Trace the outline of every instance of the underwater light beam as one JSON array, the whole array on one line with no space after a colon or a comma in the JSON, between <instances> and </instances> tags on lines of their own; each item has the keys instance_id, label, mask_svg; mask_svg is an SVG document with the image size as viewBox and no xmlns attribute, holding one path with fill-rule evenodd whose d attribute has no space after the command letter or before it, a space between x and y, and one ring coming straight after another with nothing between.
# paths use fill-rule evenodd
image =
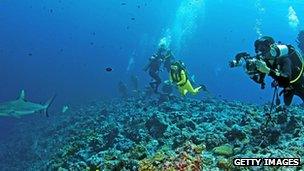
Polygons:
<instances>
[{"instance_id":1,"label":"underwater light beam","mask_svg":"<svg viewBox=\"0 0 304 171\"><path fill-rule=\"evenodd\" d=\"M132 69L135 63L134 57L135 55L135 50L132 54L132 55L129 59L129 60L126 70L128 72Z\"/></svg>"},{"instance_id":2,"label":"underwater light beam","mask_svg":"<svg viewBox=\"0 0 304 171\"><path fill-rule=\"evenodd\" d=\"M174 21L173 26L167 30L166 31L166 39L171 41L172 39L172 43L175 47L178 54L186 40L192 37L197 27L197 20L204 15L205 11L205 0L183 0L177 10L176 13Z\"/></svg>"}]
</instances>

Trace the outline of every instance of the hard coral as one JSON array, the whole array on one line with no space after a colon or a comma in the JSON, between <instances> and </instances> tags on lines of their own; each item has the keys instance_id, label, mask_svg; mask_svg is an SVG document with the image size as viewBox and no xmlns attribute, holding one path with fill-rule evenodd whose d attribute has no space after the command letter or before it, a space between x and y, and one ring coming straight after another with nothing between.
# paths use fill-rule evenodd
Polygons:
<instances>
[{"instance_id":1,"label":"hard coral","mask_svg":"<svg viewBox=\"0 0 304 171\"><path fill-rule=\"evenodd\" d=\"M230 162L226 159L225 158L221 158L221 160L220 158L217 164L217 167L224 170L232 170L232 166L233 168L232 163L233 162Z\"/></svg>"},{"instance_id":2,"label":"hard coral","mask_svg":"<svg viewBox=\"0 0 304 171\"><path fill-rule=\"evenodd\" d=\"M147 148L146 150L145 146L141 145L136 145L135 147L131 149L130 154L131 158L141 160L147 157Z\"/></svg>"},{"instance_id":3,"label":"hard coral","mask_svg":"<svg viewBox=\"0 0 304 171\"><path fill-rule=\"evenodd\" d=\"M202 160L201 156L197 155L193 161L191 165L191 170L194 171L198 171L202 170Z\"/></svg>"},{"instance_id":4,"label":"hard coral","mask_svg":"<svg viewBox=\"0 0 304 171\"><path fill-rule=\"evenodd\" d=\"M162 152L158 152L154 155L153 159L158 162L162 162L165 158L165 154Z\"/></svg>"},{"instance_id":5,"label":"hard coral","mask_svg":"<svg viewBox=\"0 0 304 171\"><path fill-rule=\"evenodd\" d=\"M227 145L224 145L217 147L214 148L213 151L215 154L226 156L230 156L233 155L233 147L231 145L225 144Z\"/></svg>"},{"instance_id":6,"label":"hard coral","mask_svg":"<svg viewBox=\"0 0 304 171\"><path fill-rule=\"evenodd\" d=\"M148 159L143 159L145 160L140 161L138 170L141 171L155 171L157 170L155 166L153 165L153 161Z\"/></svg>"}]
</instances>

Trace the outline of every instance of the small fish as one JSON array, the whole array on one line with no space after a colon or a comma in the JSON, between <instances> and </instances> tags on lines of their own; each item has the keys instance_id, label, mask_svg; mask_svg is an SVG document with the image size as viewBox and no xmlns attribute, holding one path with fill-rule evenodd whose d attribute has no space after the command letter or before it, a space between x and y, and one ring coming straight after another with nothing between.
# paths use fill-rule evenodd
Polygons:
<instances>
[{"instance_id":1,"label":"small fish","mask_svg":"<svg viewBox=\"0 0 304 171\"><path fill-rule=\"evenodd\" d=\"M121 5L126 5L126 3L124 2L122 2Z\"/></svg>"},{"instance_id":2,"label":"small fish","mask_svg":"<svg viewBox=\"0 0 304 171\"><path fill-rule=\"evenodd\" d=\"M66 104L64 107L63 105L62 112L63 113L65 113L69 108Z\"/></svg>"},{"instance_id":3,"label":"small fish","mask_svg":"<svg viewBox=\"0 0 304 171\"><path fill-rule=\"evenodd\" d=\"M136 19L133 17L130 19L134 21Z\"/></svg>"},{"instance_id":4,"label":"small fish","mask_svg":"<svg viewBox=\"0 0 304 171\"><path fill-rule=\"evenodd\" d=\"M107 72L111 72L113 69L111 67L107 67L106 70Z\"/></svg>"}]
</instances>

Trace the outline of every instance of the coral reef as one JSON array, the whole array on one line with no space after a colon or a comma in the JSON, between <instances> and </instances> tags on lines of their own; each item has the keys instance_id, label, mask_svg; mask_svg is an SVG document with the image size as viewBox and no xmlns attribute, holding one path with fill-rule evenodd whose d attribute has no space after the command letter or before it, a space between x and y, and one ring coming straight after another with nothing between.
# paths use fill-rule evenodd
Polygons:
<instances>
[{"instance_id":1,"label":"coral reef","mask_svg":"<svg viewBox=\"0 0 304 171\"><path fill-rule=\"evenodd\" d=\"M83 105L75 106L65 113L56 115L48 119L28 117L22 119L10 136L5 139L0 140L0 168L4 170L114 170L166 171L233 170L248 170L248 168L234 168L231 162L234 157L299 157L303 160L304 125L303 106L292 106L286 111L278 111L273 114L272 121L267 128L265 124L265 109L269 109L267 105L259 106L233 101L209 98L201 100L173 97L160 104L158 100L144 99L139 96L108 101L98 101ZM269 171L274 168L262 168ZM296 169L304 169L303 166ZM262 169L257 166L256 170Z\"/></svg>"}]
</instances>

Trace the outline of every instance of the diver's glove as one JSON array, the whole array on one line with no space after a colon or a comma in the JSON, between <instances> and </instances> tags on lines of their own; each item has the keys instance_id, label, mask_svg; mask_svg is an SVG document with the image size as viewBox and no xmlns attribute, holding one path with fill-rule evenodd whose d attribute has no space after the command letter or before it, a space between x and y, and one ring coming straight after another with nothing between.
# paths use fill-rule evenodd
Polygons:
<instances>
[{"instance_id":1,"label":"diver's glove","mask_svg":"<svg viewBox=\"0 0 304 171\"><path fill-rule=\"evenodd\" d=\"M270 72L270 68L265 64L267 63L262 60L257 60L255 64L256 64L257 70L261 72L262 73L269 74Z\"/></svg>"}]
</instances>

